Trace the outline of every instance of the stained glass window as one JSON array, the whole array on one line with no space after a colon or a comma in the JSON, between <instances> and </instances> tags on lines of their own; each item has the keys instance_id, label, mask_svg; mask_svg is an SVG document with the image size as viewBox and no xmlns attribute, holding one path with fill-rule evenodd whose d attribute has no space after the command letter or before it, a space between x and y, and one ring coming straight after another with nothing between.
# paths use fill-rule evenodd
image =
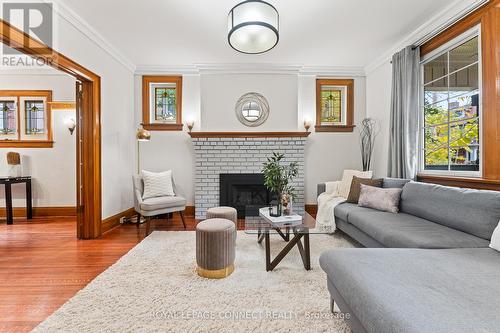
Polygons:
<instances>
[{"instance_id":1,"label":"stained glass window","mask_svg":"<svg viewBox=\"0 0 500 333\"><path fill-rule=\"evenodd\" d=\"M43 134L45 131L45 104L43 100L25 100L25 133L26 135Z\"/></svg>"},{"instance_id":2,"label":"stained glass window","mask_svg":"<svg viewBox=\"0 0 500 333\"><path fill-rule=\"evenodd\" d=\"M342 91L338 88L323 86L321 92L321 124L333 124L342 122Z\"/></svg>"},{"instance_id":3,"label":"stained glass window","mask_svg":"<svg viewBox=\"0 0 500 333\"><path fill-rule=\"evenodd\" d=\"M155 95L155 120L159 121L172 122L176 122L177 116L176 87L156 87L154 97Z\"/></svg>"},{"instance_id":4,"label":"stained glass window","mask_svg":"<svg viewBox=\"0 0 500 333\"><path fill-rule=\"evenodd\" d=\"M16 104L14 100L0 100L0 135L10 135L16 133L17 123L16 116L17 112L16 108Z\"/></svg>"}]
</instances>

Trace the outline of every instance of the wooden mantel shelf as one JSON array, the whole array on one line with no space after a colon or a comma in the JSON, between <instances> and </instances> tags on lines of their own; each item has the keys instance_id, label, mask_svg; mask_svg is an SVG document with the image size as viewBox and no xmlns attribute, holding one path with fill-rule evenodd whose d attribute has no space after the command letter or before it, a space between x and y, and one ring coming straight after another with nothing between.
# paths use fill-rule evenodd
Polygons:
<instances>
[{"instance_id":1,"label":"wooden mantel shelf","mask_svg":"<svg viewBox=\"0 0 500 333\"><path fill-rule=\"evenodd\" d=\"M278 137L308 137L311 132L300 131L302 132L297 131L293 132L195 132L187 133L193 138L255 138Z\"/></svg>"}]
</instances>

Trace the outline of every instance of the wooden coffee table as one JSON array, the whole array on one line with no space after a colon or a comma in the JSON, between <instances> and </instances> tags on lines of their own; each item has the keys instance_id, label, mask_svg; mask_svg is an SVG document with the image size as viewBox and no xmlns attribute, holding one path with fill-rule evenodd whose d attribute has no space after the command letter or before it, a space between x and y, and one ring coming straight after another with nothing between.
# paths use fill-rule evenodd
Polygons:
<instances>
[{"instance_id":1,"label":"wooden coffee table","mask_svg":"<svg viewBox=\"0 0 500 333\"><path fill-rule=\"evenodd\" d=\"M316 225L315 219L306 212L301 214L302 220L301 224L275 226L268 219L258 216L246 216L245 221L245 233L250 234L256 234L259 245L264 241L266 256L266 271L272 271L290 252L295 246L298 248L305 270L311 270L310 259L310 244L309 239L310 231L315 229ZM271 260L270 241L271 235L279 235L286 243L282 250Z\"/></svg>"}]
</instances>

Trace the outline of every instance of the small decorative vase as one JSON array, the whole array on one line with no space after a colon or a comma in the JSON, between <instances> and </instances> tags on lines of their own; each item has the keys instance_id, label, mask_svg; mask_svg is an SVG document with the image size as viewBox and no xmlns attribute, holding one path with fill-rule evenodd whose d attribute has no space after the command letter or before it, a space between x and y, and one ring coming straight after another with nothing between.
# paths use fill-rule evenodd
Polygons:
<instances>
[{"instance_id":1,"label":"small decorative vase","mask_svg":"<svg viewBox=\"0 0 500 333\"><path fill-rule=\"evenodd\" d=\"M281 203L283 207L283 215L287 215L285 216L291 215L292 209L292 197L288 194L286 193L281 196Z\"/></svg>"},{"instance_id":2,"label":"small decorative vase","mask_svg":"<svg viewBox=\"0 0 500 333\"><path fill-rule=\"evenodd\" d=\"M18 165L8 165L8 176L11 177L20 177L22 172L21 171L21 165L17 164Z\"/></svg>"}]
</instances>

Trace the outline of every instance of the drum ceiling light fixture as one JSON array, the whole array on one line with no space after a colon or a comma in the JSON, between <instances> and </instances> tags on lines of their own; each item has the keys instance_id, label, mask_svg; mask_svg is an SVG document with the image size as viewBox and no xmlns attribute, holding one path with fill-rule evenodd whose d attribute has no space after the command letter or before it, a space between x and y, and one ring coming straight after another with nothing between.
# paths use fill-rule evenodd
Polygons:
<instances>
[{"instance_id":1,"label":"drum ceiling light fixture","mask_svg":"<svg viewBox=\"0 0 500 333\"><path fill-rule=\"evenodd\" d=\"M275 7L265 1L257 0L248 0L240 3L232 8L228 16L228 42L232 48L242 53L251 54L257 54L267 52L276 46L279 40L279 14Z\"/></svg>"}]
</instances>

